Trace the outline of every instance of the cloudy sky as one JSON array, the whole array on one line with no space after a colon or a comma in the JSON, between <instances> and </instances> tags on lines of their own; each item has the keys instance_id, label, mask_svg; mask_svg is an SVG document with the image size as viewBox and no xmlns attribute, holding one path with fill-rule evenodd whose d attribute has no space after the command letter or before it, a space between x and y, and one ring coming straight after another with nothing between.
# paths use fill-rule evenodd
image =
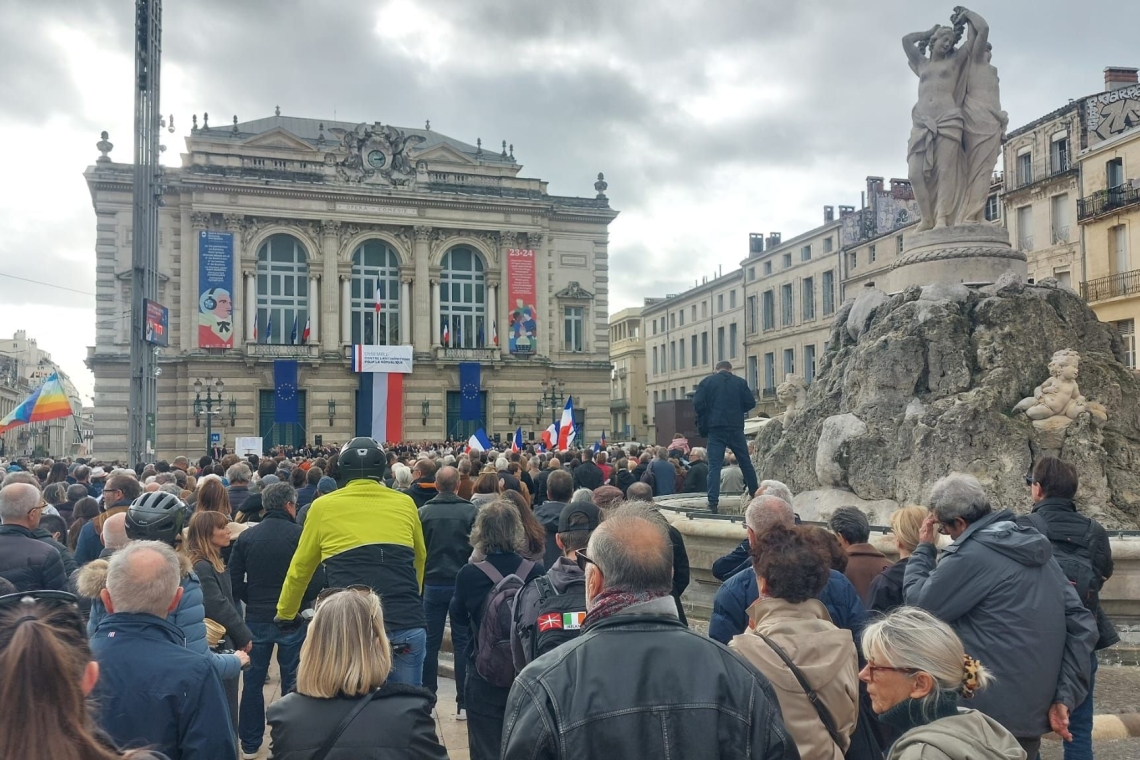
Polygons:
<instances>
[{"instance_id":1,"label":"cloudy sky","mask_svg":"<svg viewBox=\"0 0 1140 760\"><path fill-rule=\"evenodd\" d=\"M820 223L823 205L858 204L866 175L905 176L905 146L916 83L899 45L901 34L947 22L953 3L922 0L566 0L166 0L163 31L162 112L174 114L176 134L164 134L168 162L176 163L193 114L210 113L213 124L268 116L278 104L286 115L419 126L428 118L435 130L469 142L512 142L525 175L548 179L552 194L592 195L596 172L605 171L612 205L623 213L611 227L611 311L691 286L696 278L736 266L746 254L747 233L779 231L787 238ZM0 141L5 169L0 203L0 338L24 328L90 393L93 382L81 363L94 339L94 216L82 171L95 160L100 130L109 130L116 160L126 161L131 153L133 14L132 0L0 0ZM1140 51L1111 42L1140 25L1140 4L1089 0L1076 5L1055 0L991 0L973 8L988 18L1010 123L1017 127L1075 98L1100 90L1105 65L1140 65Z\"/></svg>"}]
</instances>

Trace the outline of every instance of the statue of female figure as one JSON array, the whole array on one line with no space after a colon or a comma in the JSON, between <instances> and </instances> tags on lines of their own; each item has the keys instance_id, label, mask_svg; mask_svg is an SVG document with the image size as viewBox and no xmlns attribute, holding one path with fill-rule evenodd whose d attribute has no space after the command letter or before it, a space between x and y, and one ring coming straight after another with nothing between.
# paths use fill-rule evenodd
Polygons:
<instances>
[{"instance_id":1,"label":"statue of female figure","mask_svg":"<svg viewBox=\"0 0 1140 760\"><path fill-rule=\"evenodd\" d=\"M911 68L919 78L918 99L912 111L913 126L908 146L908 173L922 217L918 231L951 226L958 220L958 211L964 186L963 118L962 105L964 99L967 67L972 51L970 40L958 49L954 47L964 28L936 25L928 31L909 34L901 40Z\"/></svg>"},{"instance_id":2,"label":"statue of female figure","mask_svg":"<svg viewBox=\"0 0 1140 760\"><path fill-rule=\"evenodd\" d=\"M965 23L969 29L967 44L972 51L966 77L965 99L963 104L965 165L964 192L959 212L961 223L984 223L984 212L994 168L1008 121L1008 116L1000 107L998 70L991 64L992 45L988 41L989 28L987 22L976 13L959 6L952 17L955 24Z\"/></svg>"}]
</instances>

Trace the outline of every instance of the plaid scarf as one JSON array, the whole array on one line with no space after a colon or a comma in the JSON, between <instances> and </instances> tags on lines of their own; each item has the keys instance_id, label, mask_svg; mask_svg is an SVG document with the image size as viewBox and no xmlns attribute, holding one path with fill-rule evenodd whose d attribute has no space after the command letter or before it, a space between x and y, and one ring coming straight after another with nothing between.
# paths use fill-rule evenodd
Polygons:
<instances>
[{"instance_id":1,"label":"plaid scarf","mask_svg":"<svg viewBox=\"0 0 1140 760\"><path fill-rule=\"evenodd\" d=\"M633 605L668 596L668 592L661 593L651 592L628 592L616 590L605 590L593 599L591 607L584 620L583 629L587 628L595 622L605 619L618 613Z\"/></svg>"}]
</instances>

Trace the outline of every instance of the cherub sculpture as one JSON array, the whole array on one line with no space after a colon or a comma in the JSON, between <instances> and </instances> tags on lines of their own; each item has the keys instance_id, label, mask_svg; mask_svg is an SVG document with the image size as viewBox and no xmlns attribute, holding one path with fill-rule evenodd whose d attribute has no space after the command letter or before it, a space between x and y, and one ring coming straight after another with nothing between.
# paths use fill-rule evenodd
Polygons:
<instances>
[{"instance_id":1,"label":"cherub sculpture","mask_svg":"<svg viewBox=\"0 0 1140 760\"><path fill-rule=\"evenodd\" d=\"M803 378L794 374L786 374L784 382L779 385L776 390L777 401L785 406L785 410L782 416L782 424L786 427L791 423L806 404L807 387Z\"/></svg>"},{"instance_id":2,"label":"cherub sculpture","mask_svg":"<svg viewBox=\"0 0 1140 760\"><path fill-rule=\"evenodd\" d=\"M1033 396L1025 398L1014 407L1015 412L1023 412L1036 423L1057 418L1064 421L1053 422L1053 425L1066 425L1084 412L1089 412L1096 421L1103 422L1108 418L1102 404L1088 401L1080 392L1076 379L1079 373L1080 354L1070 349L1056 351L1049 364L1050 377L1035 389Z\"/></svg>"}]
</instances>

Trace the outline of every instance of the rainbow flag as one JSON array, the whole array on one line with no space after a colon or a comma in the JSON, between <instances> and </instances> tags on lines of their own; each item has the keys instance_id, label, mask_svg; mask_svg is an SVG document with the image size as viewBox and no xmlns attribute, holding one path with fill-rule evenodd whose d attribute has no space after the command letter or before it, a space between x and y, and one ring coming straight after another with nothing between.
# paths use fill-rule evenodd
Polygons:
<instances>
[{"instance_id":1,"label":"rainbow flag","mask_svg":"<svg viewBox=\"0 0 1140 760\"><path fill-rule=\"evenodd\" d=\"M21 425L64 417L73 415L71 406L57 374L53 372L43 384L9 414L0 421L0 433Z\"/></svg>"}]
</instances>

